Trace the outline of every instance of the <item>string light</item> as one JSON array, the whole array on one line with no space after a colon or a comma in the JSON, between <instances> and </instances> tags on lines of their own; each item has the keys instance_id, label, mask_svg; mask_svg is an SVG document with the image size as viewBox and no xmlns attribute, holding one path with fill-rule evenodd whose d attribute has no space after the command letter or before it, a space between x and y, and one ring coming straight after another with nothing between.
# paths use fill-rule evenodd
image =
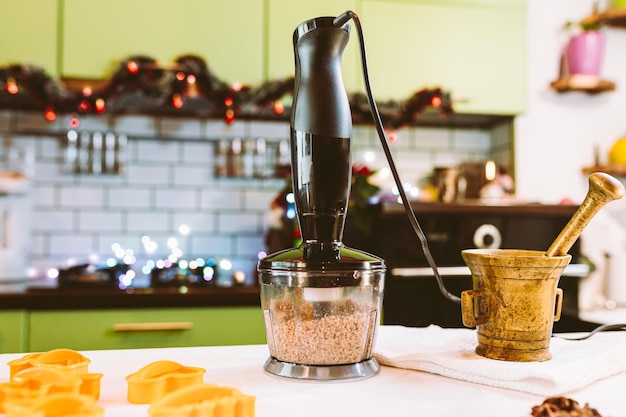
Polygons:
<instances>
[{"instance_id":1,"label":"string light","mask_svg":"<svg viewBox=\"0 0 626 417\"><path fill-rule=\"evenodd\" d=\"M106 109L106 104L104 99L100 98L97 98L95 102L95 108L98 113L103 113Z\"/></svg>"},{"instance_id":2,"label":"string light","mask_svg":"<svg viewBox=\"0 0 626 417\"><path fill-rule=\"evenodd\" d=\"M139 68L138 64L134 61L129 61L127 65L127 67L128 71L132 74L136 74L139 72Z\"/></svg>"},{"instance_id":3,"label":"string light","mask_svg":"<svg viewBox=\"0 0 626 417\"><path fill-rule=\"evenodd\" d=\"M183 107L183 99L181 95L179 94L174 94L172 97L172 103L173 107L179 109Z\"/></svg>"},{"instance_id":4,"label":"string light","mask_svg":"<svg viewBox=\"0 0 626 417\"><path fill-rule=\"evenodd\" d=\"M283 114L285 109L283 103L280 101L275 101L273 107L274 113L278 115Z\"/></svg>"},{"instance_id":5,"label":"string light","mask_svg":"<svg viewBox=\"0 0 626 417\"><path fill-rule=\"evenodd\" d=\"M56 112L51 108L47 108L44 114L45 119L49 121L55 121L57 117L56 114Z\"/></svg>"},{"instance_id":6,"label":"string light","mask_svg":"<svg viewBox=\"0 0 626 417\"><path fill-rule=\"evenodd\" d=\"M10 94L14 95L18 93L19 89L16 82L14 78L10 77L9 77L6 83L6 91Z\"/></svg>"}]
</instances>

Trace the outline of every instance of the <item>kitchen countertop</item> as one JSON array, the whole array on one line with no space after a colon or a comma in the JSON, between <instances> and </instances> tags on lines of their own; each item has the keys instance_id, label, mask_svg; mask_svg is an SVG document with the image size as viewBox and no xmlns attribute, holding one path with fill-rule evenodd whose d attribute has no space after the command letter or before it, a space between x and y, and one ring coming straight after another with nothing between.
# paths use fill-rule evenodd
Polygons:
<instances>
[{"instance_id":1,"label":"kitchen countertop","mask_svg":"<svg viewBox=\"0 0 626 417\"><path fill-rule=\"evenodd\" d=\"M205 288L193 287L167 287L118 289L93 287L81 288L37 288L6 286L0 288L0 310L42 310L124 308L198 307L227 306L260 306L259 286L239 286L226 288L218 287Z\"/></svg>"},{"instance_id":2,"label":"kitchen countertop","mask_svg":"<svg viewBox=\"0 0 626 417\"><path fill-rule=\"evenodd\" d=\"M90 359L89 372L104 374L99 405L105 408L105 417L147 416L147 405L131 405L126 401L127 385L125 377L142 367L157 360L171 360L187 366L196 366L206 369L205 382L237 387L245 393L256 397L256 416L293 416L305 417L334 416L436 416L440 417L465 416L522 417L529 416L533 406L541 404L545 397L512 390L495 388L426 373L383 366L379 374L363 380L328 382L317 382L294 380L272 376L264 372L263 365L268 356L267 345L92 351L81 352ZM605 417L624 415L623 388L626 384L625 372L564 395L579 402L581 407L586 403L595 408ZM4 364L24 354L1 354L0 359L0 382L8 380L9 368ZM379 333L379 341L386 336L386 328L382 326ZM611 335L607 333L602 336L610 340Z\"/></svg>"}]
</instances>

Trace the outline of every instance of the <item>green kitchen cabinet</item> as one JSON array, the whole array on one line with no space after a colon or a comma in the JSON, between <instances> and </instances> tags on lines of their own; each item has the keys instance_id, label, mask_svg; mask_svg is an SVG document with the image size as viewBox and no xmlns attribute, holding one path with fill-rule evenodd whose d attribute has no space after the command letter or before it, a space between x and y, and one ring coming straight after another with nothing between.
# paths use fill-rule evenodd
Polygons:
<instances>
[{"instance_id":1,"label":"green kitchen cabinet","mask_svg":"<svg viewBox=\"0 0 626 417\"><path fill-rule=\"evenodd\" d=\"M439 86L451 92L455 111L465 113L518 114L526 108L526 2L522 0L509 0L497 2L485 0L362 0L360 15L364 31L369 61L370 78L374 95L378 100L403 98L420 89Z\"/></svg>"},{"instance_id":2,"label":"green kitchen cabinet","mask_svg":"<svg viewBox=\"0 0 626 417\"><path fill-rule=\"evenodd\" d=\"M170 65L177 57L187 54L198 55L204 59L214 74L220 79L230 83L259 84L263 78L263 2L255 0L240 0L232 2L213 0L188 0L161 2L149 0L110 0L103 2L76 0L63 0L63 29L62 40L63 56L61 70L63 76L83 78L103 78L111 75L117 63L133 55L144 55L155 59L164 65Z\"/></svg>"},{"instance_id":3,"label":"green kitchen cabinet","mask_svg":"<svg viewBox=\"0 0 626 417\"><path fill-rule=\"evenodd\" d=\"M83 310L35 310L30 313L30 351L45 351L57 348L66 348L78 350L175 347L221 345L262 344L266 343L263 316L260 307L251 306L247 307L175 308Z\"/></svg>"},{"instance_id":4,"label":"green kitchen cabinet","mask_svg":"<svg viewBox=\"0 0 626 417\"><path fill-rule=\"evenodd\" d=\"M57 71L57 60L58 54L56 38L58 25L57 12L57 2L48 0L3 0L0 15L0 65L15 64L28 64L43 68L49 75L54 77L59 75Z\"/></svg>"},{"instance_id":5,"label":"green kitchen cabinet","mask_svg":"<svg viewBox=\"0 0 626 417\"><path fill-rule=\"evenodd\" d=\"M0 312L0 353L11 353L22 352L27 349L27 332L28 314L26 311L16 310L6 310Z\"/></svg>"}]
</instances>

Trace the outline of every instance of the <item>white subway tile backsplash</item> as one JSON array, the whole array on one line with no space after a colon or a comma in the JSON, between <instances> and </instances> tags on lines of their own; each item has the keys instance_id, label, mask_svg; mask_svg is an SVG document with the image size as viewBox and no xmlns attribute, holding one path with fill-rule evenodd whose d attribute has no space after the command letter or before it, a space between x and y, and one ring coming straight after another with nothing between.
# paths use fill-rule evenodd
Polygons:
<instances>
[{"instance_id":1,"label":"white subway tile backsplash","mask_svg":"<svg viewBox=\"0 0 626 417\"><path fill-rule=\"evenodd\" d=\"M96 131L104 132L110 130L110 126L108 117L97 116L93 115L84 115L80 117L80 124L77 128L77 130L81 130Z\"/></svg>"},{"instance_id":2,"label":"white subway tile backsplash","mask_svg":"<svg viewBox=\"0 0 626 417\"><path fill-rule=\"evenodd\" d=\"M171 137L179 139L199 139L202 137L203 131L202 121L198 119L184 118L175 118L165 117L161 119L160 134L165 137Z\"/></svg>"},{"instance_id":3,"label":"white subway tile backsplash","mask_svg":"<svg viewBox=\"0 0 626 417\"><path fill-rule=\"evenodd\" d=\"M255 214L251 214L246 212L236 213L223 212L218 215L218 232L223 233L260 233L261 231L260 224L262 223L259 219L259 215Z\"/></svg>"},{"instance_id":4,"label":"white subway tile backsplash","mask_svg":"<svg viewBox=\"0 0 626 417\"><path fill-rule=\"evenodd\" d=\"M235 247L233 237L216 235L212 236L196 236L192 235L190 238L192 253L196 256L207 256L221 258L228 258L234 255Z\"/></svg>"},{"instance_id":5,"label":"white subway tile backsplash","mask_svg":"<svg viewBox=\"0 0 626 417\"><path fill-rule=\"evenodd\" d=\"M56 210L52 211L45 209L40 209L34 206L32 213L32 230L36 235L45 232L70 232L75 230L76 223L73 210Z\"/></svg>"},{"instance_id":6,"label":"white subway tile backsplash","mask_svg":"<svg viewBox=\"0 0 626 417\"><path fill-rule=\"evenodd\" d=\"M454 130L452 133L452 139L455 149L462 149L481 150L488 152L491 147L491 138L488 132L480 130Z\"/></svg>"},{"instance_id":7,"label":"white subway tile backsplash","mask_svg":"<svg viewBox=\"0 0 626 417\"><path fill-rule=\"evenodd\" d=\"M100 232L104 231L113 232L120 232L123 228L123 222L122 213L118 211L117 212L109 210L106 211L100 210L93 211L81 210L78 216L78 228L83 232Z\"/></svg>"},{"instance_id":8,"label":"white subway tile backsplash","mask_svg":"<svg viewBox=\"0 0 626 417\"><path fill-rule=\"evenodd\" d=\"M190 235L194 236L199 234L216 233L216 215L212 213L205 213L196 211L192 212L174 211L172 217L173 225L177 231L179 226L184 225L188 226L190 231Z\"/></svg>"},{"instance_id":9,"label":"white subway tile backsplash","mask_svg":"<svg viewBox=\"0 0 626 417\"><path fill-rule=\"evenodd\" d=\"M50 242L49 255L54 256L61 256L71 258L76 260L76 262L84 262L89 259L92 255L97 254L94 236L83 235L57 234L50 236Z\"/></svg>"},{"instance_id":10,"label":"white subway tile backsplash","mask_svg":"<svg viewBox=\"0 0 626 417\"><path fill-rule=\"evenodd\" d=\"M423 150L431 150L448 149L451 147L450 140L451 131L447 129L427 128L413 128L412 131L416 148Z\"/></svg>"},{"instance_id":11,"label":"white subway tile backsplash","mask_svg":"<svg viewBox=\"0 0 626 417\"><path fill-rule=\"evenodd\" d=\"M279 191L271 189L272 190L260 191L246 191L244 194L244 201L243 206L245 210L250 211L257 210L261 212L264 212L269 210L271 206L271 203L276 197Z\"/></svg>"},{"instance_id":12,"label":"white subway tile backsplash","mask_svg":"<svg viewBox=\"0 0 626 417\"><path fill-rule=\"evenodd\" d=\"M248 129L248 122L240 121L236 121L231 124L226 124L224 121L218 120L205 121L204 129L207 138L213 139L226 138L241 137L245 136Z\"/></svg>"},{"instance_id":13,"label":"white subway tile backsplash","mask_svg":"<svg viewBox=\"0 0 626 417\"><path fill-rule=\"evenodd\" d=\"M48 121L44 116L44 111L39 112L18 112L16 116L17 120L16 127L18 131L26 130L27 131L32 130L54 132L67 127L68 125L66 117L59 117L53 121Z\"/></svg>"},{"instance_id":14,"label":"white subway tile backsplash","mask_svg":"<svg viewBox=\"0 0 626 417\"><path fill-rule=\"evenodd\" d=\"M239 190L203 189L201 197L201 209L208 210L225 211L240 210L243 203L241 193Z\"/></svg>"},{"instance_id":15,"label":"white subway tile backsplash","mask_svg":"<svg viewBox=\"0 0 626 417\"><path fill-rule=\"evenodd\" d=\"M155 192L155 206L157 210L170 209L194 210L200 208L200 192L194 189L157 189Z\"/></svg>"},{"instance_id":16,"label":"white subway tile backsplash","mask_svg":"<svg viewBox=\"0 0 626 417\"><path fill-rule=\"evenodd\" d=\"M158 134L158 127L159 119L154 117L147 116L127 115L117 116L112 119L114 130L119 133L123 133L132 138L132 135L156 137Z\"/></svg>"},{"instance_id":17,"label":"white subway tile backsplash","mask_svg":"<svg viewBox=\"0 0 626 417\"><path fill-rule=\"evenodd\" d=\"M187 187L192 186L201 187L199 188L206 187L212 175L212 171L210 171L208 166L196 165L190 165L186 166L178 166L173 169L173 185Z\"/></svg>"},{"instance_id":18,"label":"white subway tile backsplash","mask_svg":"<svg viewBox=\"0 0 626 417\"><path fill-rule=\"evenodd\" d=\"M169 214L163 211L150 212L138 211L127 212L126 221L126 230L130 233L143 235L144 234L148 235L161 232L166 232L170 231Z\"/></svg>"},{"instance_id":19,"label":"white subway tile backsplash","mask_svg":"<svg viewBox=\"0 0 626 417\"><path fill-rule=\"evenodd\" d=\"M112 208L144 209L147 209L153 206L152 199L152 190L145 188L131 187L122 188L117 186L107 189L105 192L105 196L106 206Z\"/></svg>"},{"instance_id":20,"label":"white subway tile backsplash","mask_svg":"<svg viewBox=\"0 0 626 417\"><path fill-rule=\"evenodd\" d=\"M143 162L172 163L180 162L180 149L182 145L180 142L163 139L158 139L154 141L140 140L131 142L133 157Z\"/></svg>"},{"instance_id":21,"label":"white subway tile backsplash","mask_svg":"<svg viewBox=\"0 0 626 417\"><path fill-rule=\"evenodd\" d=\"M289 138L290 134L290 127L288 123L284 122L269 122L251 121L249 123L247 135L253 137L263 137L267 139L276 139Z\"/></svg>"},{"instance_id":22,"label":"white subway tile backsplash","mask_svg":"<svg viewBox=\"0 0 626 417\"><path fill-rule=\"evenodd\" d=\"M149 186L165 186L170 184L170 171L169 166L165 164L147 165L140 165L136 164L134 165L128 165L126 172L126 176L129 185L134 186L142 185Z\"/></svg>"},{"instance_id":23,"label":"white subway tile backsplash","mask_svg":"<svg viewBox=\"0 0 626 417\"><path fill-rule=\"evenodd\" d=\"M216 140L226 138L253 139L263 137L270 143L290 137L288 122L236 121L230 125L221 120L198 120L191 118L155 118L147 116L81 116L79 129L90 131L112 131L129 135L124 170L121 174L94 175L69 172L64 166L65 134L69 126L69 117L62 116L52 123L45 121L42 112L0 112L0 139L8 138L35 155L32 200L32 265L43 268L63 265L70 259L86 261L96 253L103 259L114 255L110 245L115 243L132 250L141 259L157 259L169 255L168 238L175 237L188 256L212 256L231 260L234 269L243 270L251 279L257 263L257 252L265 250L264 238L271 201L286 184L286 179L215 178L214 173ZM436 166L453 166L463 162L492 158L501 161L511 157L510 127L505 125L488 132L479 130L412 127L396 130L397 141L390 146L402 180L416 184ZM369 167L376 170L387 168L388 164L374 126L357 125L353 127L352 161L364 162L367 155ZM153 253L147 253L140 240L146 234L159 245ZM177 228L183 224L189 227L189 235L183 236ZM231 272L224 272L227 281Z\"/></svg>"},{"instance_id":24,"label":"white subway tile backsplash","mask_svg":"<svg viewBox=\"0 0 626 417\"><path fill-rule=\"evenodd\" d=\"M240 256L246 257L246 256L250 257L267 250L264 241L263 235L251 237L241 236L236 239L236 254Z\"/></svg>"},{"instance_id":25,"label":"white subway tile backsplash","mask_svg":"<svg viewBox=\"0 0 626 417\"><path fill-rule=\"evenodd\" d=\"M65 185L59 189L59 206L63 208L76 208L78 209L86 207L92 208L95 207L102 207L104 204L104 189L100 187L91 187L83 186Z\"/></svg>"},{"instance_id":26,"label":"white subway tile backsplash","mask_svg":"<svg viewBox=\"0 0 626 417\"><path fill-rule=\"evenodd\" d=\"M197 164L208 165L212 161L215 149L212 142L205 140L198 142L186 142L182 143L182 150L181 157L183 163L188 164L199 163Z\"/></svg>"}]
</instances>

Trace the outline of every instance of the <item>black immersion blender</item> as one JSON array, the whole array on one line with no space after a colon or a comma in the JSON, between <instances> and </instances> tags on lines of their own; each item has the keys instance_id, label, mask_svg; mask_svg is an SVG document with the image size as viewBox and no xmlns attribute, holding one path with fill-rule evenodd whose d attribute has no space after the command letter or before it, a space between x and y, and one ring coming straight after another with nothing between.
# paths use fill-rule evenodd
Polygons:
<instances>
[{"instance_id":1,"label":"black immersion blender","mask_svg":"<svg viewBox=\"0 0 626 417\"><path fill-rule=\"evenodd\" d=\"M351 111L342 78L341 65L342 54L349 38L349 27L346 22L336 22L334 17L322 17L307 21L298 26L293 35L296 65L294 97L291 122L291 153L293 188L297 213L303 242L300 247L275 253L259 261L258 270L270 357L264 366L267 373L292 378L326 380L366 377L378 373L379 367L372 355L372 348L380 318L385 267L382 259L358 250L348 248L341 244L351 185L351 162L350 151L352 132Z\"/></svg>"},{"instance_id":2,"label":"black immersion blender","mask_svg":"<svg viewBox=\"0 0 626 417\"><path fill-rule=\"evenodd\" d=\"M292 175L295 204L303 242L299 247L274 253L259 261L258 268L262 306L270 355L264 366L266 372L279 376L302 379L329 380L366 377L378 373L379 366L372 353L380 317L386 268L382 258L342 245L342 239L351 185L351 164L350 151L352 132L351 111L342 78L341 57L349 38L348 20L353 19L357 27L360 41L364 80L372 113L385 153L409 218L444 294L455 301L459 300L445 291L427 246L425 238L411 208L392 160L380 119L369 86L363 37L358 18L353 12L348 11L337 17L322 17L306 21L297 27L293 36L295 56L295 84L291 123L291 151Z\"/></svg>"}]
</instances>

